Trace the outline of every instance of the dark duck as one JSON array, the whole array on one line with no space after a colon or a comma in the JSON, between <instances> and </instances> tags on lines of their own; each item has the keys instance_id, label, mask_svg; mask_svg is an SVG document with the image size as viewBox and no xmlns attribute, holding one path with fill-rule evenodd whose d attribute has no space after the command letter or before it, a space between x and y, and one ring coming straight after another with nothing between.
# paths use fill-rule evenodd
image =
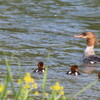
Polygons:
<instances>
[{"instance_id":1,"label":"dark duck","mask_svg":"<svg viewBox=\"0 0 100 100\"><path fill-rule=\"evenodd\" d=\"M77 65L73 65L70 70L70 71L67 72L68 75L72 75L77 76L81 74L78 72L78 66Z\"/></svg>"},{"instance_id":2,"label":"dark duck","mask_svg":"<svg viewBox=\"0 0 100 100\"><path fill-rule=\"evenodd\" d=\"M44 63L42 62L38 62L38 68L33 71L33 72L40 73L44 73L45 69L44 67Z\"/></svg>"},{"instance_id":3,"label":"dark duck","mask_svg":"<svg viewBox=\"0 0 100 100\"><path fill-rule=\"evenodd\" d=\"M73 37L82 38L86 38L87 42L87 44L86 48L84 52L83 59L83 64L91 64L100 63L100 56L96 55L94 52L94 46L96 43L96 37L95 33L87 31L88 32L84 32L80 35L76 35Z\"/></svg>"}]
</instances>

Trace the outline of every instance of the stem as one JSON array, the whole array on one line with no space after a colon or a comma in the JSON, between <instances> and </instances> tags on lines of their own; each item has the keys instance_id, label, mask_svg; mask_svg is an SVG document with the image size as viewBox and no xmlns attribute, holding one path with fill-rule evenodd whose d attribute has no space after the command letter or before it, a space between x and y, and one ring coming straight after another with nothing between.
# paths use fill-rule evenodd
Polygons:
<instances>
[{"instance_id":1,"label":"stem","mask_svg":"<svg viewBox=\"0 0 100 100\"><path fill-rule=\"evenodd\" d=\"M98 80L97 80L95 81L94 81L86 86L85 88L81 89L78 93L73 96L76 97L82 93L87 89L91 87L92 86L97 83Z\"/></svg>"},{"instance_id":2,"label":"stem","mask_svg":"<svg viewBox=\"0 0 100 100\"><path fill-rule=\"evenodd\" d=\"M6 57L5 57L6 69L7 67L9 81L11 85L12 90L15 97L16 93L14 87L12 76L11 69L10 70L10 65L9 65ZM4 55L5 55L5 54L4 53Z\"/></svg>"},{"instance_id":3,"label":"stem","mask_svg":"<svg viewBox=\"0 0 100 100\"><path fill-rule=\"evenodd\" d=\"M44 100L45 93L46 89L46 84L47 76L48 68L48 64L45 69L43 80L42 91L43 91L42 100ZM48 52L47 63L48 63L50 56L50 54Z\"/></svg>"},{"instance_id":4,"label":"stem","mask_svg":"<svg viewBox=\"0 0 100 100\"><path fill-rule=\"evenodd\" d=\"M6 76L6 78L5 78L5 82L4 82L4 89L1 95L1 99L0 100L3 100L5 95L6 95L6 91L8 86L9 78L8 78L8 75ZM7 73L8 74L8 73Z\"/></svg>"}]
</instances>

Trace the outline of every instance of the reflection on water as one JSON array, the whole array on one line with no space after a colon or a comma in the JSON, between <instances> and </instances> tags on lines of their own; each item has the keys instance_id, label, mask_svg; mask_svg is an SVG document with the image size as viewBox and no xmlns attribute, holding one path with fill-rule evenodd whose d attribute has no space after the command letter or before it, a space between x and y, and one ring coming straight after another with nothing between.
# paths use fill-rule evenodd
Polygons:
<instances>
[{"instance_id":1,"label":"reflection on water","mask_svg":"<svg viewBox=\"0 0 100 100\"><path fill-rule=\"evenodd\" d=\"M66 0L46 0L48 1L42 0L43 1L37 0L33 0L35 1L29 0L4 0L6 1L1 0L0 3L0 57L0 69L2 73L1 76L0 80L2 80L6 72L6 69L4 60L4 56L2 52L5 51L9 61L12 54L13 52L14 54L14 60L12 64L12 69L15 77L17 77L17 73L16 71L18 68L18 59L20 60L21 64L22 73L28 72L32 73L32 76L36 78L37 82L42 83L42 76L41 76L37 74L33 74L32 71L37 65L38 61L43 61L46 65L48 53L50 52L50 56L48 65L49 67L47 84L48 86L54 84L55 81L59 81L66 89L65 90L66 94L74 94L88 84L97 79L97 73L100 69L99 67L95 66L96 70L96 72L90 75L91 74L86 74L82 73L82 75L77 77L70 76L66 75L67 70L69 70L69 65L70 67L73 63L74 64L80 65L80 69L84 69L84 66L81 66L82 62L82 56L86 45L84 40L73 38L74 34L79 34L84 31L91 31L95 32L99 40L100 36L99 34L100 18L100 1L98 0L72 0L74 1ZM91 100L100 98L98 91L100 91L100 87L98 83L81 95L79 98L81 100L81 98ZM95 50L97 54L100 54L99 46L97 45Z\"/></svg>"}]
</instances>

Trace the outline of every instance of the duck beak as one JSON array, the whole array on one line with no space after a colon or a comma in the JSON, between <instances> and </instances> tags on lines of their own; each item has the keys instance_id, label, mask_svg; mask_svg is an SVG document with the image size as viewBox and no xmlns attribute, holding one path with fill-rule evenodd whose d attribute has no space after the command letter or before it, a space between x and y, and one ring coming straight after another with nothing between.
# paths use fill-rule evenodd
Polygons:
<instances>
[{"instance_id":1,"label":"duck beak","mask_svg":"<svg viewBox=\"0 0 100 100\"><path fill-rule=\"evenodd\" d=\"M84 38L84 36L82 35L76 35L73 37L80 38Z\"/></svg>"}]
</instances>

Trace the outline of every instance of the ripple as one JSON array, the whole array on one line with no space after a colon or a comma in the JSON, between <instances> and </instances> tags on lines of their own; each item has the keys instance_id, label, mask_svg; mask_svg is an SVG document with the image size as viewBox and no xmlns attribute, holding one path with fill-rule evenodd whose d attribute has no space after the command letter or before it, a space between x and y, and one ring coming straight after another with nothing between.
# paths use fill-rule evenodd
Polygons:
<instances>
[{"instance_id":1,"label":"ripple","mask_svg":"<svg viewBox=\"0 0 100 100\"><path fill-rule=\"evenodd\" d=\"M13 71L15 81L17 81L18 73L18 61L19 59L21 63L22 77L26 72L30 72L32 76L36 79L36 81L40 83L39 86L42 86L42 74L41 76L37 74L33 74L33 70L38 67L37 66L38 61L43 61L46 66L47 60L47 59L49 59L48 63L49 71L48 70L47 87L48 91L49 91L48 87L52 85L57 81L61 83L65 88L66 86L65 94L68 95L72 94L73 95L80 90L90 83L97 79L97 74L100 70L99 66L91 66L96 68L96 70L91 74L82 73L82 75L77 77L66 75L66 73L69 69L71 65L75 64L79 65L79 69L83 70L87 66L82 66L82 60L83 52L85 48L86 44L84 40L77 39L73 37L75 34L79 34L84 31L91 31L95 32L99 40L100 34L99 36L100 16L100 6L99 8L100 1L89 0L85 2L82 0L72 0L74 1L66 0L52 0L48 1L33 0L35 1L27 0L14 0L5 1L1 0L0 3L1 14L0 15L0 56L1 54L0 63L0 69L2 73L0 73L0 79L1 81L5 77L6 71L4 56L3 52L6 52L6 56L9 62L10 62L12 54L13 53L14 55L12 65L11 67ZM90 100L93 98L97 99L100 97L98 93L100 87L97 82L97 84L92 87L79 96L79 100L83 99L87 99ZM99 42L95 50L99 55ZM49 52L50 53L50 57L49 58L48 57Z\"/></svg>"}]
</instances>

